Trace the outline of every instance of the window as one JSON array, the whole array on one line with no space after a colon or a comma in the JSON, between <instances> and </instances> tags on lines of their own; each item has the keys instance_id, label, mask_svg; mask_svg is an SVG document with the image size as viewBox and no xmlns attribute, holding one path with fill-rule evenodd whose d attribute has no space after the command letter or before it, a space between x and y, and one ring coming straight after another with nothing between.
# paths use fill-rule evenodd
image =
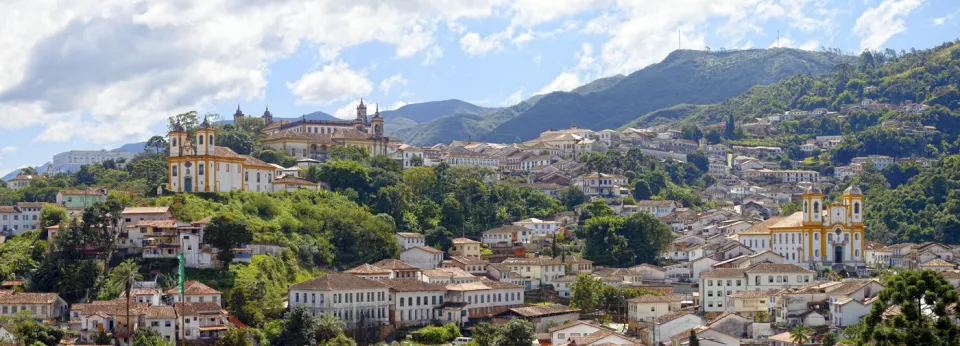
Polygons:
<instances>
[{"instance_id":1,"label":"window","mask_svg":"<svg viewBox=\"0 0 960 346\"><path fill-rule=\"evenodd\" d=\"M819 203L818 201L814 201L813 206L813 211L815 216L819 215L820 212Z\"/></svg>"},{"instance_id":2,"label":"window","mask_svg":"<svg viewBox=\"0 0 960 346\"><path fill-rule=\"evenodd\" d=\"M854 203L854 214L859 214L860 212L860 207L859 203Z\"/></svg>"},{"instance_id":3,"label":"window","mask_svg":"<svg viewBox=\"0 0 960 346\"><path fill-rule=\"evenodd\" d=\"M204 175L204 165L199 165L198 168L198 175Z\"/></svg>"},{"instance_id":4,"label":"window","mask_svg":"<svg viewBox=\"0 0 960 346\"><path fill-rule=\"evenodd\" d=\"M769 277L768 275L768 281L769 283L773 283L774 282L774 278L771 274Z\"/></svg>"},{"instance_id":5,"label":"window","mask_svg":"<svg viewBox=\"0 0 960 346\"><path fill-rule=\"evenodd\" d=\"M259 183L262 181L259 179L261 179L260 174L258 171L256 174L256 182Z\"/></svg>"},{"instance_id":6,"label":"window","mask_svg":"<svg viewBox=\"0 0 960 346\"><path fill-rule=\"evenodd\" d=\"M709 286L713 286L713 281L711 280L707 280L707 285Z\"/></svg>"},{"instance_id":7,"label":"window","mask_svg":"<svg viewBox=\"0 0 960 346\"><path fill-rule=\"evenodd\" d=\"M175 164L172 168L172 176L176 177L177 175L178 177L178 166L176 165Z\"/></svg>"},{"instance_id":8,"label":"window","mask_svg":"<svg viewBox=\"0 0 960 346\"><path fill-rule=\"evenodd\" d=\"M859 233L855 233L854 236L854 240L859 240Z\"/></svg>"},{"instance_id":9,"label":"window","mask_svg":"<svg viewBox=\"0 0 960 346\"><path fill-rule=\"evenodd\" d=\"M855 256L859 257L860 256L860 252L859 250L855 250Z\"/></svg>"},{"instance_id":10,"label":"window","mask_svg":"<svg viewBox=\"0 0 960 346\"><path fill-rule=\"evenodd\" d=\"M214 139L213 135L209 135L209 139L208 143L209 145L213 145L214 143Z\"/></svg>"},{"instance_id":11,"label":"window","mask_svg":"<svg viewBox=\"0 0 960 346\"><path fill-rule=\"evenodd\" d=\"M245 171L244 174L244 181L249 181L249 171Z\"/></svg>"},{"instance_id":12,"label":"window","mask_svg":"<svg viewBox=\"0 0 960 346\"><path fill-rule=\"evenodd\" d=\"M200 135L201 136L198 136L199 143L197 144L204 144L204 136Z\"/></svg>"}]
</instances>

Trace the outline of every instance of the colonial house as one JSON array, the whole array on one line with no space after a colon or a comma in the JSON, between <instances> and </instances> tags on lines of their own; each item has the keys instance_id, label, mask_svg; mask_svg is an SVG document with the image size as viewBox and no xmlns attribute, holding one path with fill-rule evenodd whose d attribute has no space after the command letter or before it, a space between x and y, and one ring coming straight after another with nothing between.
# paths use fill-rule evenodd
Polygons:
<instances>
[{"instance_id":1,"label":"colonial house","mask_svg":"<svg viewBox=\"0 0 960 346\"><path fill-rule=\"evenodd\" d=\"M413 247L425 245L425 239L424 235L419 233L405 232L400 232L395 235L401 250L405 250Z\"/></svg>"},{"instance_id":2,"label":"colonial house","mask_svg":"<svg viewBox=\"0 0 960 346\"><path fill-rule=\"evenodd\" d=\"M357 147L365 149L371 156L388 154L388 147L391 143L391 138L384 136L384 120L377 109L372 118L368 117L367 106L361 101L356 110L356 117L352 120L313 120L304 118L293 121L282 120L273 122L272 115L267 110L263 117L265 125L264 132L268 135L262 142L264 146L287 153L301 159L313 159L321 162L327 160L329 151L333 148L338 146Z\"/></svg>"},{"instance_id":3,"label":"colonial house","mask_svg":"<svg viewBox=\"0 0 960 346\"><path fill-rule=\"evenodd\" d=\"M457 256L480 257L480 248L481 242L474 240L466 238L456 238L452 240L453 245L447 252L452 256Z\"/></svg>"},{"instance_id":4,"label":"colonial house","mask_svg":"<svg viewBox=\"0 0 960 346\"><path fill-rule=\"evenodd\" d=\"M406 249L400 252L399 257L401 261L425 270L439 267L443 257L443 252L432 247L424 246L417 246Z\"/></svg>"},{"instance_id":5,"label":"colonial house","mask_svg":"<svg viewBox=\"0 0 960 346\"><path fill-rule=\"evenodd\" d=\"M456 283L446 284L448 302L466 303L465 307L469 318L485 318L497 315L511 308L521 306L524 301L524 287L510 283L487 280L482 280L475 282L454 284Z\"/></svg>"},{"instance_id":6,"label":"colonial house","mask_svg":"<svg viewBox=\"0 0 960 346\"><path fill-rule=\"evenodd\" d=\"M650 295L642 295L628 300L628 317L634 321L651 321L657 318L672 312L679 311L681 307L682 297L677 295L658 296Z\"/></svg>"},{"instance_id":7,"label":"colonial house","mask_svg":"<svg viewBox=\"0 0 960 346\"><path fill-rule=\"evenodd\" d=\"M390 321L396 328L425 325L432 323L440 312L439 308L444 305L446 289L444 284L437 284L429 283L419 280L406 278L404 279L383 279L377 281L388 287L390 296Z\"/></svg>"},{"instance_id":8,"label":"colonial house","mask_svg":"<svg viewBox=\"0 0 960 346\"><path fill-rule=\"evenodd\" d=\"M390 322L389 309L391 305L388 286L376 280L365 279L349 274L330 273L289 287L288 300L290 308L305 306L314 317L326 314L336 317L341 321L345 323L348 329L367 326L385 325Z\"/></svg>"}]
</instances>

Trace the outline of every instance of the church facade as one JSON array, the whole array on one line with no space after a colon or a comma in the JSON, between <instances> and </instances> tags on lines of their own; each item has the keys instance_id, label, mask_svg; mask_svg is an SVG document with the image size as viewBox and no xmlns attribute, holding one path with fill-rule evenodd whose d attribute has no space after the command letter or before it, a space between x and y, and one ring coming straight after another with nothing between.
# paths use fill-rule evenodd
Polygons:
<instances>
[{"instance_id":1,"label":"church facade","mask_svg":"<svg viewBox=\"0 0 960 346\"><path fill-rule=\"evenodd\" d=\"M802 210L786 217L774 217L739 234L739 241L755 251L772 251L784 257L785 263L793 263L810 268L821 266L825 267L840 266L861 266L864 262L864 233L863 216L864 212L863 195L859 188L854 185L846 189L837 203L826 204L823 200L823 192L817 187L812 187L801 196Z\"/></svg>"},{"instance_id":2,"label":"church facade","mask_svg":"<svg viewBox=\"0 0 960 346\"><path fill-rule=\"evenodd\" d=\"M217 140L216 131L205 118L195 132L192 138L179 122L168 135L168 189L174 192L224 192L237 190L271 192L274 188L273 179L274 167L263 161L248 155L240 155L226 147L216 146Z\"/></svg>"},{"instance_id":3,"label":"church facade","mask_svg":"<svg viewBox=\"0 0 960 346\"><path fill-rule=\"evenodd\" d=\"M328 151L337 146L349 146L365 148L371 156L388 154L387 148L391 139L383 135L384 120L377 108L372 118L368 117L367 108L362 99L358 106L355 120L311 120L304 118L294 121L274 121L268 110L263 116L267 137L262 141L263 145L278 151L282 151L300 159L326 160Z\"/></svg>"}]
</instances>

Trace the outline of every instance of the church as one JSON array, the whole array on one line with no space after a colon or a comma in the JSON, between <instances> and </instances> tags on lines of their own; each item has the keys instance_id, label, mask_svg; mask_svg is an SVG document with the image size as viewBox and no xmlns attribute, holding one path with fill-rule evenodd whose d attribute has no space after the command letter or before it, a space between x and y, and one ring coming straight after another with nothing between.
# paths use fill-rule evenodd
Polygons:
<instances>
[{"instance_id":1,"label":"church","mask_svg":"<svg viewBox=\"0 0 960 346\"><path fill-rule=\"evenodd\" d=\"M266 192L273 191L273 173L275 168L263 161L248 155L240 155L228 148L216 145L216 130L205 118L191 138L185 128L178 122L168 136L168 189L175 192L223 192L235 190L260 191Z\"/></svg>"},{"instance_id":2,"label":"church","mask_svg":"<svg viewBox=\"0 0 960 346\"><path fill-rule=\"evenodd\" d=\"M812 269L816 267L827 267L862 266L864 259L863 193L856 185L852 185L845 190L837 203L826 204L823 200L823 193L818 187L812 186L801 197L802 210L786 217L773 217L738 234L739 241L754 251L771 251L783 256L785 263L794 263Z\"/></svg>"},{"instance_id":3,"label":"church","mask_svg":"<svg viewBox=\"0 0 960 346\"><path fill-rule=\"evenodd\" d=\"M356 117L352 120L311 120L304 117L298 120L292 121L284 120L274 121L271 113L267 109L262 117L265 124L264 132L268 135L262 142L264 146L278 151L282 151L300 159L310 159L320 161L326 161L329 149L338 146L349 146L365 148L371 156L380 155L386 155L391 138L383 136L384 119L377 108L372 118L368 117L367 108L362 99L356 110Z\"/></svg>"}]
</instances>

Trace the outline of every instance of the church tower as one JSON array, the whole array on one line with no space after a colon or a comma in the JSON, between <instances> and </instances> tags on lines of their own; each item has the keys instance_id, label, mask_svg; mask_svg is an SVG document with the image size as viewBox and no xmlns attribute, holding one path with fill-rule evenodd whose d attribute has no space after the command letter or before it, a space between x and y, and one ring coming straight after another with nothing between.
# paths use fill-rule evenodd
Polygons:
<instances>
[{"instance_id":1,"label":"church tower","mask_svg":"<svg viewBox=\"0 0 960 346\"><path fill-rule=\"evenodd\" d=\"M379 110L377 104L375 113L371 121L372 126L373 130L373 134L378 137L383 136L383 124L384 120L382 116L380 115Z\"/></svg>"},{"instance_id":2,"label":"church tower","mask_svg":"<svg viewBox=\"0 0 960 346\"><path fill-rule=\"evenodd\" d=\"M357 121L359 121L365 124L368 122L367 115L367 109L361 97L361 101L360 103L357 107Z\"/></svg>"},{"instance_id":3,"label":"church tower","mask_svg":"<svg viewBox=\"0 0 960 346\"><path fill-rule=\"evenodd\" d=\"M268 125L272 123L273 122L273 118L271 112L270 112L268 107L266 107L265 111L262 116L262 118L264 122L265 125Z\"/></svg>"},{"instance_id":4,"label":"church tower","mask_svg":"<svg viewBox=\"0 0 960 346\"><path fill-rule=\"evenodd\" d=\"M855 225L862 225L864 212L863 207L863 194L859 187L855 184L853 184L844 191L842 196L843 202L847 207L851 223Z\"/></svg>"},{"instance_id":5,"label":"church tower","mask_svg":"<svg viewBox=\"0 0 960 346\"><path fill-rule=\"evenodd\" d=\"M168 135L169 139L168 143L169 147L169 157L178 157L182 155L182 149L186 144L187 133L185 129L179 121L177 121L172 131Z\"/></svg>"},{"instance_id":6,"label":"church tower","mask_svg":"<svg viewBox=\"0 0 960 346\"><path fill-rule=\"evenodd\" d=\"M196 139L194 142L196 145L196 154L201 156L214 155L215 151L214 148L215 134L215 130L206 117L196 130Z\"/></svg>"},{"instance_id":7,"label":"church tower","mask_svg":"<svg viewBox=\"0 0 960 346\"><path fill-rule=\"evenodd\" d=\"M822 190L818 187L814 185L809 188L801 197L803 204L803 224L822 224L823 196Z\"/></svg>"},{"instance_id":8,"label":"church tower","mask_svg":"<svg viewBox=\"0 0 960 346\"><path fill-rule=\"evenodd\" d=\"M240 108L240 107L239 103L237 109L233 116L234 118L234 126L239 126L240 119L243 118L244 115Z\"/></svg>"}]
</instances>

